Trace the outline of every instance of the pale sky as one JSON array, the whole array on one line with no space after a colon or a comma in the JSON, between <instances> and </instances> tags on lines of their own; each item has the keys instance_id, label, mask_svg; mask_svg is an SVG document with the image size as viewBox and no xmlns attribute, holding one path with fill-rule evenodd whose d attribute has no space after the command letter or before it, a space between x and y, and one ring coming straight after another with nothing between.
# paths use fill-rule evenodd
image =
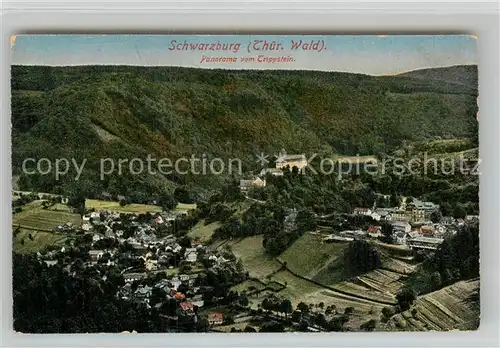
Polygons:
<instances>
[{"instance_id":1,"label":"pale sky","mask_svg":"<svg viewBox=\"0 0 500 348\"><path fill-rule=\"evenodd\" d=\"M470 64L477 64L476 46L477 38L473 35L332 35L326 36L310 35L306 36L227 35L112 35L18 35L11 38L12 52L11 56L12 64L19 65L39 65L62 66L89 65L181 66L186 67L240 69L282 69L305 70L340 71L377 75L393 74L423 68ZM201 43L240 44L238 52L226 51L173 50L173 40L178 44L197 44ZM277 57L281 56L292 57L294 61L287 63L268 63L240 62L241 57L254 57L260 55ZM326 48L321 51L291 51L292 40L306 42L322 42ZM252 49L248 53L248 48L256 40L263 40L280 43L283 48L276 51L257 51ZM238 63L200 63L203 55L210 57L237 57Z\"/></svg>"}]
</instances>

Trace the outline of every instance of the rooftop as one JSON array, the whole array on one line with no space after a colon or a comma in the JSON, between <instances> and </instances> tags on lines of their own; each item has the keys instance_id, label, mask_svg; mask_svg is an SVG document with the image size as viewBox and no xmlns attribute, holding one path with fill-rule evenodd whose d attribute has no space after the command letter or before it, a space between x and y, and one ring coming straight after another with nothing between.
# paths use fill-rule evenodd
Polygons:
<instances>
[{"instance_id":1,"label":"rooftop","mask_svg":"<svg viewBox=\"0 0 500 348\"><path fill-rule=\"evenodd\" d=\"M297 154L293 155L286 155L278 157L277 161L275 162L280 163L291 161L298 160L306 160L306 158L304 154Z\"/></svg>"},{"instance_id":2,"label":"rooftop","mask_svg":"<svg viewBox=\"0 0 500 348\"><path fill-rule=\"evenodd\" d=\"M413 239L412 242L420 242L434 244L439 244L443 242L445 240L440 238L422 237L417 237Z\"/></svg>"}]
</instances>

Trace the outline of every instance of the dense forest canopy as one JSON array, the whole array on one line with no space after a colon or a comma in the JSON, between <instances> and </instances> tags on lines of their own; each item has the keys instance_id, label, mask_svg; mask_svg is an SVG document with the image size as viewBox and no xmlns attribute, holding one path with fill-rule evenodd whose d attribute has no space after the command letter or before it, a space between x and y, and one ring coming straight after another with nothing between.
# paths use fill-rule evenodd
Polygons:
<instances>
[{"instance_id":1,"label":"dense forest canopy","mask_svg":"<svg viewBox=\"0 0 500 348\"><path fill-rule=\"evenodd\" d=\"M443 78L423 78L421 73L415 77L411 74L379 77L341 72L217 70L167 67L96 66L58 67L36 66L12 66L12 101L13 175L19 175L24 158L74 158L80 162L85 158L87 162L79 183L88 191L114 190L120 191L132 186L129 182L140 181L146 192L195 181L198 186L209 187L220 182L221 178L171 175L145 178L117 178L97 183L98 159L103 158L145 158L147 153L156 158L172 158L204 154L209 158L240 158L243 162L243 171L255 170L255 152L276 153L283 148L289 153L312 153L354 155L373 155L390 152L410 141L474 137L477 130L475 123L477 86L447 78L450 69L465 70L472 81L477 77L477 66L461 66L449 68ZM55 192L65 189L70 185L65 178L57 183L51 175L39 176L22 177L21 188Z\"/></svg>"}]
</instances>

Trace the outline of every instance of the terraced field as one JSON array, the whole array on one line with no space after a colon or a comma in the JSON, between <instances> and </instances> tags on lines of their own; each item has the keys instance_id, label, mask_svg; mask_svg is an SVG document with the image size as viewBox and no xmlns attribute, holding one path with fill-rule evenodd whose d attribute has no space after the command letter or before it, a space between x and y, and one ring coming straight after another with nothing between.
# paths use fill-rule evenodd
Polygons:
<instances>
[{"instance_id":1,"label":"terraced field","mask_svg":"<svg viewBox=\"0 0 500 348\"><path fill-rule=\"evenodd\" d=\"M81 219L79 215L68 211L69 210L62 210L42 209L42 201L37 200L23 206L23 210L13 216L13 225L17 227L18 226L24 229L36 231L42 231L51 232L55 226L70 222L78 226L81 222Z\"/></svg>"},{"instance_id":2,"label":"terraced field","mask_svg":"<svg viewBox=\"0 0 500 348\"><path fill-rule=\"evenodd\" d=\"M405 277L398 273L383 269L377 269L358 277L357 276L358 280L365 284L365 286L369 287L384 293L389 293L394 294L400 289L404 286L403 281Z\"/></svg>"},{"instance_id":3,"label":"terraced field","mask_svg":"<svg viewBox=\"0 0 500 348\"><path fill-rule=\"evenodd\" d=\"M64 243L68 237L64 235L51 232L37 231L30 230L24 229L20 229L20 231L14 236L13 241L13 251L20 253L26 253L42 251L45 247L55 245L64 245ZM29 237L31 234L31 240Z\"/></svg>"},{"instance_id":4,"label":"terraced field","mask_svg":"<svg viewBox=\"0 0 500 348\"><path fill-rule=\"evenodd\" d=\"M256 308L267 297L273 295L290 299L294 308L301 302L315 306L322 302L324 306L335 305L337 312L343 312L347 307L352 307L354 311L346 325L358 330L360 325L374 318L377 322L377 330L417 330L421 331L434 330L440 331L461 328L469 329L473 328L478 319L476 312L470 308L474 306L468 299L478 287L478 282L461 282L431 294L422 296L416 301L417 315L413 316L410 310L396 315L386 323L380 323L381 312L384 307L397 305L395 294L402 288L407 277L416 267L411 258L403 259L406 250L381 247L384 254L384 261L381 268L347 280L342 280L342 251L346 246L342 244L323 244L319 235L309 233L301 237L276 259L271 258L266 255L262 246L263 236L255 236L213 244L222 249L227 244L236 256L242 259L244 267L250 272L250 276L260 279L265 283L274 281L286 285L284 289L277 291L265 290L249 296L250 308ZM238 291L263 288L262 282L247 281L232 288Z\"/></svg>"},{"instance_id":5,"label":"terraced field","mask_svg":"<svg viewBox=\"0 0 500 348\"><path fill-rule=\"evenodd\" d=\"M53 232L53 227L70 222L78 226L81 222L80 216L69 211L69 208L65 205L58 204L48 209L43 209L41 200L36 200L22 207L24 209L13 216L13 250L20 253L35 252L39 251L50 245L62 245L69 235L66 234Z\"/></svg>"},{"instance_id":6,"label":"terraced field","mask_svg":"<svg viewBox=\"0 0 500 348\"><path fill-rule=\"evenodd\" d=\"M421 296L417 300L415 305L416 315L411 315L411 311L407 311L393 316L387 324L387 328L392 330L425 331L435 330L439 331L460 330L473 330L477 328L479 323L479 304L475 302L473 298L479 288L479 280L475 279L476 280L462 281L434 292Z\"/></svg>"}]
</instances>

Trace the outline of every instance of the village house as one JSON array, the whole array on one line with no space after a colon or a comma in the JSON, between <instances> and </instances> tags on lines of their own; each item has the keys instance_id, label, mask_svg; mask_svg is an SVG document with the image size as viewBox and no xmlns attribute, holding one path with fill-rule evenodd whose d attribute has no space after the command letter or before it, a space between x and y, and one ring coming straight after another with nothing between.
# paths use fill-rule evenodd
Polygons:
<instances>
[{"instance_id":1,"label":"village house","mask_svg":"<svg viewBox=\"0 0 500 348\"><path fill-rule=\"evenodd\" d=\"M194 310L194 306L192 302L188 301L184 301L179 303L179 307L177 313L179 316L183 316L185 319L189 317L192 321L193 318L196 323L197 318L195 315Z\"/></svg>"},{"instance_id":2,"label":"village house","mask_svg":"<svg viewBox=\"0 0 500 348\"><path fill-rule=\"evenodd\" d=\"M47 266L50 267L54 266L58 264L58 260L46 260L44 261Z\"/></svg>"},{"instance_id":3,"label":"village house","mask_svg":"<svg viewBox=\"0 0 500 348\"><path fill-rule=\"evenodd\" d=\"M393 229L395 233L400 232L407 233L411 231L411 226L409 223L402 221L393 221L392 223Z\"/></svg>"},{"instance_id":4,"label":"village house","mask_svg":"<svg viewBox=\"0 0 500 348\"><path fill-rule=\"evenodd\" d=\"M96 242L104 238L104 236L100 234L94 234L92 238L93 242Z\"/></svg>"},{"instance_id":5,"label":"village house","mask_svg":"<svg viewBox=\"0 0 500 348\"><path fill-rule=\"evenodd\" d=\"M423 236L429 237L430 236L434 236L435 233L435 229L433 225L425 225L420 227L420 234Z\"/></svg>"},{"instance_id":6,"label":"village house","mask_svg":"<svg viewBox=\"0 0 500 348\"><path fill-rule=\"evenodd\" d=\"M89 223L83 223L81 227L83 231L88 232L93 228L91 224Z\"/></svg>"},{"instance_id":7,"label":"village house","mask_svg":"<svg viewBox=\"0 0 500 348\"><path fill-rule=\"evenodd\" d=\"M204 302L203 297L202 295L195 295L191 300L193 304L194 305L200 308L204 306Z\"/></svg>"},{"instance_id":8,"label":"village house","mask_svg":"<svg viewBox=\"0 0 500 348\"><path fill-rule=\"evenodd\" d=\"M373 211L369 208L356 207L353 212L354 215L360 215L371 216L372 212Z\"/></svg>"},{"instance_id":9,"label":"village house","mask_svg":"<svg viewBox=\"0 0 500 348\"><path fill-rule=\"evenodd\" d=\"M157 260L151 259L149 259L145 261L145 267L147 271L154 271L158 269Z\"/></svg>"},{"instance_id":10,"label":"village house","mask_svg":"<svg viewBox=\"0 0 500 348\"><path fill-rule=\"evenodd\" d=\"M182 249L182 247L177 243L172 244L174 245L168 246L167 246L165 250L168 251L172 251L174 253L179 253Z\"/></svg>"},{"instance_id":11,"label":"village house","mask_svg":"<svg viewBox=\"0 0 500 348\"><path fill-rule=\"evenodd\" d=\"M185 254L184 257L187 262L196 262L197 260L197 249L195 248L188 248L185 250Z\"/></svg>"},{"instance_id":12,"label":"village house","mask_svg":"<svg viewBox=\"0 0 500 348\"><path fill-rule=\"evenodd\" d=\"M406 212L405 213L408 219L408 221L415 222L421 222L425 221L426 218L425 211L421 209L413 208L407 208Z\"/></svg>"},{"instance_id":13,"label":"village house","mask_svg":"<svg viewBox=\"0 0 500 348\"><path fill-rule=\"evenodd\" d=\"M375 213L380 216L380 219L378 220L385 221L390 221L391 219L391 213L392 209L384 208L379 208L375 210Z\"/></svg>"},{"instance_id":14,"label":"village house","mask_svg":"<svg viewBox=\"0 0 500 348\"><path fill-rule=\"evenodd\" d=\"M176 290L177 290L177 289L182 283L182 281L178 279L172 279L169 281L171 288L172 288Z\"/></svg>"},{"instance_id":15,"label":"village house","mask_svg":"<svg viewBox=\"0 0 500 348\"><path fill-rule=\"evenodd\" d=\"M396 232L395 234L394 232L395 242L397 244L402 244L400 245L406 244L406 237L407 233L405 232Z\"/></svg>"},{"instance_id":16,"label":"village house","mask_svg":"<svg viewBox=\"0 0 500 348\"><path fill-rule=\"evenodd\" d=\"M95 262L99 260L99 259L103 257L104 253L104 251L102 250L89 250L89 255L92 262Z\"/></svg>"},{"instance_id":17,"label":"village house","mask_svg":"<svg viewBox=\"0 0 500 348\"><path fill-rule=\"evenodd\" d=\"M283 176L284 174L282 170L281 169L273 168L265 168L260 171L259 176L264 177L268 174L270 174L273 176Z\"/></svg>"},{"instance_id":18,"label":"village house","mask_svg":"<svg viewBox=\"0 0 500 348\"><path fill-rule=\"evenodd\" d=\"M443 216L440 222L441 224L446 225L454 225L456 221L455 220L454 218L449 216L445 216L444 218Z\"/></svg>"},{"instance_id":19,"label":"village house","mask_svg":"<svg viewBox=\"0 0 500 348\"><path fill-rule=\"evenodd\" d=\"M126 198L124 195L123 195L117 195L117 200L120 202L127 199Z\"/></svg>"},{"instance_id":20,"label":"village house","mask_svg":"<svg viewBox=\"0 0 500 348\"><path fill-rule=\"evenodd\" d=\"M106 226L106 230L104 234L106 238L107 237L110 238L115 236L115 234L112 228L108 226Z\"/></svg>"},{"instance_id":21,"label":"village house","mask_svg":"<svg viewBox=\"0 0 500 348\"><path fill-rule=\"evenodd\" d=\"M126 283L119 291L119 297L120 297L125 300L126 300L130 299L132 292L132 288L131 283Z\"/></svg>"},{"instance_id":22,"label":"village house","mask_svg":"<svg viewBox=\"0 0 500 348\"><path fill-rule=\"evenodd\" d=\"M143 286L144 285L139 285L139 286L135 292L134 295L138 301L149 302L148 300L152 293L152 287L151 287L147 285Z\"/></svg>"},{"instance_id":23,"label":"village house","mask_svg":"<svg viewBox=\"0 0 500 348\"><path fill-rule=\"evenodd\" d=\"M258 177L253 179L247 180L240 180L240 189L241 191L246 193L247 192L252 188L255 187L261 187L261 188L266 186L266 181Z\"/></svg>"},{"instance_id":24,"label":"village house","mask_svg":"<svg viewBox=\"0 0 500 348\"><path fill-rule=\"evenodd\" d=\"M282 169L288 167L291 169L296 166L299 170L301 170L307 166L308 164L305 154L300 154L288 155L280 154L277 159L276 162L276 169Z\"/></svg>"},{"instance_id":25,"label":"village house","mask_svg":"<svg viewBox=\"0 0 500 348\"><path fill-rule=\"evenodd\" d=\"M173 297L177 300L183 300L185 298L185 294L184 294L180 292L178 292L174 290L173 293Z\"/></svg>"},{"instance_id":26,"label":"village house","mask_svg":"<svg viewBox=\"0 0 500 348\"><path fill-rule=\"evenodd\" d=\"M184 274L180 274L179 277L180 280L184 282L184 281L188 281L190 279L190 275Z\"/></svg>"},{"instance_id":27,"label":"village house","mask_svg":"<svg viewBox=\"0 0 500 348\"><path fill-rule=\"evenodd\" d=\"M407 208L414 208L425 211L424 212L425 218L423 219L428 220L429 220L432 213L435 212L439 211L440 207L440 206L431 202L421 201L415 198L414 198L411 203L407 203Z\"/></svg>"},{"instance_id":28,"label":"village house","mask_svg":"<svg viewBox=\"0 0 500 348\"><path fill-rule=\"evenodd\" d=\"M209 313L207 319L210 325L222 325L223 323L223 317L222 313L218 312L214 313Z\"/></svg>"},{"instance_id":29,"label":"village house","mask_svg":"<svg viewBox=\"0 0 500 348\"><path fill-rule=\"evenodd\" d=\"M125 282L130 283L141 280L146 277L145 273L125 273L123 275Z\"/></svg>"},{"instance_id":30,"label":"village house","mask_svg":"<svg viewBox=\"0 0 500 348\"><path fill-rule=\"evenodd\" d=\"M373 238L377 238L382 236L381 229L381 227L379 226L369 226L367 230L367 232L368 236Z\"/></svg>"},{"instance_id":31,"label":"village house","mask_svg":"<svg viewBox=\"0 0 500 348\"><path fill-rule=\"evenodd\" d=\"M340 232L340 235L344 237L348 237L357 238L365 236L365 231L359 230L348 231L350 230L346 231L344 231Z\"/></svg>"},{"instance_id":32,"label":"village house","mask_svg":"<svg viewBox=\"0 0 500 348\"><path fill-rule=\"evenodd\" d=\"M425 237L419 236L408 241L408 245L412 250L415 249L432 250L436 250L440 244L445 240L441 238L437 238Z\"/></svg>"},{"instance_id":33,"label":"village house","mask_svg":"<svg viewBox=\"0 0 500 348\"><path fill-rule=\"evenodd\" d=\"M399 221L406 222L410 221L410 219L405 210L394 210L391 214L391 221Z\"/></svg>"},{"instance_id":34,"label":"village house","mask_svg":"<svg viewBox=\"0 0 500 348\"><path fill-rule=\"evenodd\" d=\"M334 235L330 235L324 238L323 237L323 242L329 243L334 242L350 242L354 240L354 238L352 237L347 237Z\"/></svg>"},{"instance_id":35,"label":"village house","mask_svg":"<svg viewBox=\"0 0 500 348\"><path fill-rule=\"evenodd\" d=\"M446 227L440 224L434 224L435 234L440 236L444 235L447 231Z\"/></svg>"},{"instance_id":36,"label":"village house","mask_svg":"<svg viewBox=\"0 0 500 348\"><path fill-rule=\"evenodd\" d=\"M416 238L420 236L419 230L413 230L407 234L407 241L411 240L412 239Z\"/></svg>"},{"instance_id":37,"label":"village house","mask_svg":"<svg viewBox=\"0 0 500 348\"><path fill-rule=\"evenodd\" d=\"M380 221L382 217L381 216L380 214L375 211L373 211L370 216L373 217L371 218L377 221Z\"/></svg>"},{"instance_id":38,"label":"village house","mask_svg":"<svg viewBox=\"0 0 500 348\"><path fill-rule=\"evenodd\" d=\"M466 215L465 218L466 221L472 221L476 220L479 221L479 215Z\"/></svg>"}]
</instances>

